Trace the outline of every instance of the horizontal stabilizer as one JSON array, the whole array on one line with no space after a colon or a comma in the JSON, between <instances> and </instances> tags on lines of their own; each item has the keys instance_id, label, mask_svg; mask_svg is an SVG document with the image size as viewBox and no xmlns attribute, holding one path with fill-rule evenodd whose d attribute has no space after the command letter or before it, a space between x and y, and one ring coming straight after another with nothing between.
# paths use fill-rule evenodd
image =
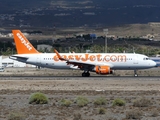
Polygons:
<instances>
[{"instance_id":1,"label":"horizontal stabilizer","mask_svg":"<svg viewBox=\"0 0 160 120\"><path fill-rule=\"evenodd\" d=\"M10 59L17 60L21 60L25 61L29 58L28 57L24 57L13 55L9 57Z\"/></svg>"}]
</instances>

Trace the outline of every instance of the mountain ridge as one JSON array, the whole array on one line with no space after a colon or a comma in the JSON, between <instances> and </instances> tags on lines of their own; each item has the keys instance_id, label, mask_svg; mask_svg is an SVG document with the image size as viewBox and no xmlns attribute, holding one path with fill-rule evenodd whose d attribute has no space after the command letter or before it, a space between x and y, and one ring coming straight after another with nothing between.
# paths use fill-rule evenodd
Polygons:
<instances>
[{"instance_id":1,"label":"mountain ridge","mask_svg":"<svg viewBox=\"0 0 160 120\"><path fill-rule=\"evenodd\" d=\"M134 0L120 0L122 1L116 0L103 0L99 1L95 0L80 0L82 1L76 0L33 0L35 1L27 0L22 1L20 0L1 0L0 7L1 7L0 16L1 14L0 21L0 27L4 26L6 27L15 26L24 27L22 26L29 27L74 27L85 26L92 27L111 26L115 26L129 24L134 24L138 23L141 24L145 24L149 22L160 22L160 1L158 0L140 0L142 1Z\"/></svg>"}]
</instances>

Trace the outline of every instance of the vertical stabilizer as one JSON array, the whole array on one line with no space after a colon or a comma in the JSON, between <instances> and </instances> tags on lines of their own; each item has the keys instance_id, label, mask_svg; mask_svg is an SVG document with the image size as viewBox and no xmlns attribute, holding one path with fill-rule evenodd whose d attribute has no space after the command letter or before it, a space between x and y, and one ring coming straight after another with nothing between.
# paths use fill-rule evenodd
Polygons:
<instances>
[{"instance_id":1,"label":"vertical stabilizer","mask_svg":"<svg viewBox=\"0 0 160 120\"><path fill-rule=\"evenodd\" d=\"M20 54L30 54L39 53L32 45L23 34L23 32L22 34L20 30L12 30L13 35L15 44L16 45L17 53Z\"/></svg>"}]
</instances>

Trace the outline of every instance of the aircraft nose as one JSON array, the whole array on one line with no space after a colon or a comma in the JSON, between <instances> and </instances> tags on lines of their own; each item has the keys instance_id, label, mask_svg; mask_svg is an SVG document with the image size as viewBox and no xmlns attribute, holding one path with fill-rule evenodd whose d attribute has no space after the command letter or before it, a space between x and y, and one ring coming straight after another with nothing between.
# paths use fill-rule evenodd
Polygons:
<instances>
[{"instance_id":1,"label":"aircraft nose","mask_svg":"<svg viewBox=\"0 0 160 120\"><path fill-rule=\"evenodd\" d=\"M154 67L158 66L157 65L157 63L153 61L152 61L150 65Z\"/></svg>"}]
</instances>

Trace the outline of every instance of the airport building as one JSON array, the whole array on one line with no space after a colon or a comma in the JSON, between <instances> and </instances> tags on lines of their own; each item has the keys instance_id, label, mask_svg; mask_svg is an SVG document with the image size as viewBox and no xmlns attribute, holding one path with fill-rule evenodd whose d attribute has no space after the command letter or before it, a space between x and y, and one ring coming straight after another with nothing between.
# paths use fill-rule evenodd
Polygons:
<instances>
[{"instance_id":1,"label":"airport building","mask_svg":"<svg viewBox=\"0 0 160 120\"><path fill-rule=\"evenodd\" d=\"M0 72L4 72L4 69L2 65L2 56L0 56Z\"/></svg>"}]
</instances>

